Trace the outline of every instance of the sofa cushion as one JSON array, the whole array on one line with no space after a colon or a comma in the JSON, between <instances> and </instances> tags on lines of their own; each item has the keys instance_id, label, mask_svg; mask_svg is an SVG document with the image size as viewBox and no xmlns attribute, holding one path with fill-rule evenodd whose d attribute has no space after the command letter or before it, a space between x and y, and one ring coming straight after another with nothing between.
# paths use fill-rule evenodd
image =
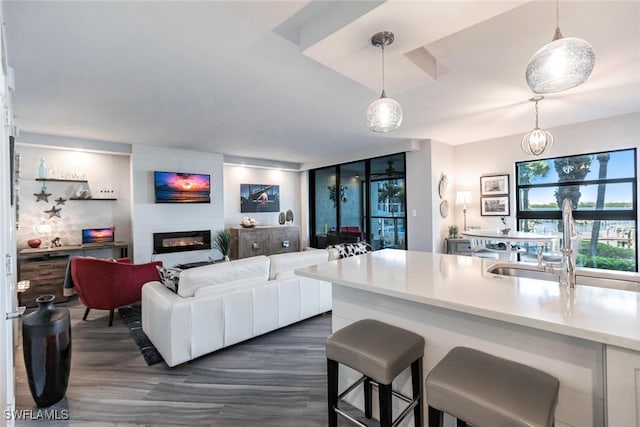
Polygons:
<instances>
[{"instance_id":1,"label":"sofa cushion","mask_svg":"<svg viewBox=\"0 0 640 427\"><path fill-rule=\"evenodd\" d=\"M320 249L273 255L269 256L270 263L269 274L269 280L273 280L277 278L279 274L301 268L326 262L328 262L329 254L326 250Z\"/></svg>"},{"instance_id":2,"label":"sofa cushion","mask_svg":"<svg viewBox=\"0 0 640 427\"><path fill-rule=\"evenodd\" d=\"M198 288L220 285L243 279L260 278L265 281L268 280L269 272L269 258L262 256L258 256L248 258L188 269L183 271L180 276L180 285L178 290L178 294L183 297L192 297Z\"/></svg>"},{"instance_id":3,"label":"sofa cushion","mask_svg":"<svg viewBox=\"0 0 640 427\"><path fill-rule=\"evenodd\" d=\"M223 284L198 288L194 293L194 297L198 298L213 295L224 294L268 284L264 278L257 278L242 279Z\"/></svg>"},{"instance_id":4,"label":"sofa cushion","mask_svg":"<svg viewBox=\"0 0 640 427\"><path fill-rule=\"evenodd\" d=\"M161 282L164 286L173 292L178 294L179 285L179 281L182 270L178 268L173 268L158 266L156 267L160 276Z\"/></svg>"}]
</instances>

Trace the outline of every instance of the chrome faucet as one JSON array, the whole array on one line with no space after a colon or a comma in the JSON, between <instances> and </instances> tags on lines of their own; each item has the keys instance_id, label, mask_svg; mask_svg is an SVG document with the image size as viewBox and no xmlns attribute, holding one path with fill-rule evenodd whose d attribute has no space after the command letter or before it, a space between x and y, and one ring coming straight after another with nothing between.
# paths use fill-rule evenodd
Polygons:
<instances>
[{"instance_id":1,"label":"chrome faucet","mask_svg":"<svg viewBox=\"0 0 640 427\"><path fill-rule=\"evenodd\" d=\"M562 271L560 275L560 285L567 285L571 288L575 288L576 282L576 258L573 252L577 253L578 248L572 248L573 241L577 234L572 213L572 201L568 198L564 198L562 205L563 237L562 260Z\"/></svg>"},{"instance_id":2,"label":"chrome faucet","mask_svg":"<svg viewBox=\"0 0 640 427\"><path fill-rule=\"evenodd\" d=\"M573 219L572 210L572 203L570 199L564 198L562 205L563 237L563 242L561 251L562 257L560 263L553 262L543 263L542 248L538 249L537 258L538 264L538 268L551 272L558 275L560 285L575 289L576 281L576 257L573 253L577 253L578 248L573 248L572 246L577 233Z\"/></svg>"}]
</instances>

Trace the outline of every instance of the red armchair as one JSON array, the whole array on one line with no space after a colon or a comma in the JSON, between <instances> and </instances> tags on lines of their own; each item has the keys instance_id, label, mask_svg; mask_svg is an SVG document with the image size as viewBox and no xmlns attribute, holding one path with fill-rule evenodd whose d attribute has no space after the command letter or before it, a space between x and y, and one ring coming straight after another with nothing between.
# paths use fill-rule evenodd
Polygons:
<instances>
[{"instance_id":1,"label":"red armchair","mask_svg":"<svg viewBox=\"0 0 640 427\"><path fill-rule=\"evenodd\" d=\"M70 260L71 276L75 290L83 304L87 307L82 320L86 320L90 309L110 310L109 319L109 326L112 326L114 309L141 300L141 290L143 285L150 281L159 281L160 277L156 266L162 266L162 262L158 261L142 264L131 264L129 258L124 258L113 261L93 258L75 257Z\"/></svg>"}]
</instances>

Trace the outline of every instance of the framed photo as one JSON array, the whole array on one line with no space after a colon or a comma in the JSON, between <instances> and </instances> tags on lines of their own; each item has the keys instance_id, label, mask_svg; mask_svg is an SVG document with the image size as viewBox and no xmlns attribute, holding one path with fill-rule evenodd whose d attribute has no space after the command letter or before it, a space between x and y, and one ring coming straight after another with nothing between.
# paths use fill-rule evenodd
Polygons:
<instances>
[{"instance_id":1,"label":"framed photo","mask_svg":"<svg viewBox=\"0 0 640 427\"><path fill-rule=\"evenodd\" d=\"M509 196L500 196L498 197L481 197L481 216L510 216L509 201Z\"/></svg>"},{"instance_id":2,"label":"framed photo","mask_svg":"<svg viewBox=\"0 0 640 427\"><path fill-rule=\"evenodd\" d=\"M480 180L481 191L480 196L509 195L509 174L503 175L480 176Z\"/></svg>"},{"instance_id":3,"label":"framed photo","mask_svg":"<svg viewBox=\"0 0 640 427\"><path fill-rule=\"evenodd\" d=\"M279 212L280 208L279 191L279 185L253 184L240 184L241 210L240 208L241 213L275 212Z\"/></svg>"}]
</instances>

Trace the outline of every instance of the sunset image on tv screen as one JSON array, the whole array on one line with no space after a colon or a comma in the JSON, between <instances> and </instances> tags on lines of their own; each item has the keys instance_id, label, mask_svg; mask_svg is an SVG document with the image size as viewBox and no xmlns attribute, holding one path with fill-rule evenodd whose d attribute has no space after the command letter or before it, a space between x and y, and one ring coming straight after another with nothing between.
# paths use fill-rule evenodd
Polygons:
<instances>
[{"instance_id":1,"label":"sunset image on tv screen","mask_svg":"<svg viewBox=\"0 0 640 427\"><path fill-rule=\"evenodd\" d=\"M155 172L155 197L157 203L210 203L210 176L205 174L178 173L174 172Z\"/></svg>"}]
</instances>

